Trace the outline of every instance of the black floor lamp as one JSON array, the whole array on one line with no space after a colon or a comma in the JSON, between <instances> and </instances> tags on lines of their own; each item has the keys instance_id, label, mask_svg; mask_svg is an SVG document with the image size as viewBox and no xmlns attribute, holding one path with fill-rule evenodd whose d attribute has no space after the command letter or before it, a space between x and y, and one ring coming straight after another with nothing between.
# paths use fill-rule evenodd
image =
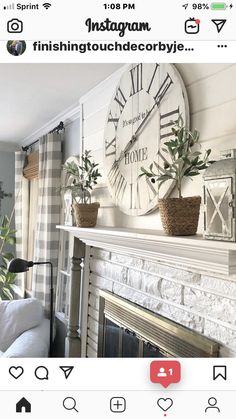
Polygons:
<instances>
[{"instance_id":1,"label":"black floor lamp","mask_svg":"<svg viewBox=\"0 0 236 419\"><path fill-rule=\"evenodd\" d=\"M53 283L53 267L52 263L48 261L44 262L38 262L28 261L18 258L11 260L8 266L8 271L14 273L21 273L26 272L32 267L35 265L50 265L50 331L49 352L49 356L52 357L53 332L54 317L53 312L53 296L54 292Z\"/></svg>"}]
</instances>

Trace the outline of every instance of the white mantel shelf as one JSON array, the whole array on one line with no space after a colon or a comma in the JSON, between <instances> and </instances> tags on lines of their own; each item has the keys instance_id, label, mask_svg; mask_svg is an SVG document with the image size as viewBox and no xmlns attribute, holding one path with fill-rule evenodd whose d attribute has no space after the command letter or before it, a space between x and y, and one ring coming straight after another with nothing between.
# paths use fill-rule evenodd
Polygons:
<instances>
[{"instance_id":1,"label":"white mantel shelf","mask_svg":"<svg viewBox=\"0 0 236 419\"><path fill-rule=\"evenodd\" d=\"M162 231L156 231L136 229L127 229L98 226L94 228L81 228L69 226L56 226L60 229L69 232L75 237L79 239L87 245L96 247L116 252L124 253L141 258L161 261L172 264L176 264L199 270L228 276L236 274L236 243L218 241L204 240L201 235L191 236L177 236L179 237L166 236Z\"/></svg>"}]
</instances>

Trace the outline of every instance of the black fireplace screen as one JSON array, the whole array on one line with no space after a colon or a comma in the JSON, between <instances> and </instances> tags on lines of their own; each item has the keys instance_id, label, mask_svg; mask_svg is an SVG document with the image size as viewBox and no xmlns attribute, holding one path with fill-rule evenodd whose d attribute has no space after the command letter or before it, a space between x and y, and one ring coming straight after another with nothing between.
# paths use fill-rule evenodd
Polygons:
<instances>
[{"instance_id":1,"label":"black fireplace screen","mask_svg":"<svg viewBox=\"0 0 236 419\"><path fill-rule=\"evenodd\" d=\"M132 331L119 326L119 325L106 318L104 326L104 333L103 337L104 339L102 347L102 357L125 357L129 358L140 357L154 357L156 358L170 356L159 348L149 343L144 341L139 337Z\"/></svg>"}]
</instances>

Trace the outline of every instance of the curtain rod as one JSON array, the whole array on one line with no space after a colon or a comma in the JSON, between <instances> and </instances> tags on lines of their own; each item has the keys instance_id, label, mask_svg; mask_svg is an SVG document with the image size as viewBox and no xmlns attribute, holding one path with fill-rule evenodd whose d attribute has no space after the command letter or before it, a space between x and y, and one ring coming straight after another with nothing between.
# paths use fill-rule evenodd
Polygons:
<instances>
[{"instance_id":1,"label":"curtain rod","mask_svg":"<svg viewBox=\"0 0 236 419\"><path fill-rule=\"evenodd\" d=\"M49 134L50 134L55 132L60 133L58 132L64 130L64 124L61 120L59 124L59 125L55 127L55 128L50 131L49 130ZM29 148L33 146L35 144L39 142L39 139L36 140L30 144L24 147L22 147L22 151L26 151L27 152Z\"/></svg>"}]
</instances>

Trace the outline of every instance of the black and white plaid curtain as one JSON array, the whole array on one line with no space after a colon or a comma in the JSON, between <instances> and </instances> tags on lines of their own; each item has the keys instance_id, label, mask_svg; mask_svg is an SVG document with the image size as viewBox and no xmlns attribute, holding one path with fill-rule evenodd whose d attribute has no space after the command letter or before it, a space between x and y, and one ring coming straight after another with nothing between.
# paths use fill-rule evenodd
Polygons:
<instances>
[{"instance_id":1,"label":"black and white plaid curtain","mask_svg":"<svg viewBox=\"0 0 236 419\"><path fill-rule=\"evenodd\" d=\"M25 163L26 156L26 152L20 151L15 152L15 216L16 238L16 257L26 259L27 261L28 247L28 234L29 212L29 182L23 175L23 170ZM17 284L20 288L22 293L22 297L24 297L25 290L25 286L26 274L18 274L17 279Z\"/></svg>"},{"instance_id":2,"label":"black and white plaid curtain","mask_svg":"<svg viewBox=\"0 0 236 419\"><path fill-rule=\"evenodd\" d=\"M35 239L35 243L34 260L43 262L48 261L52 262L53 266L53 272L54 288L56 285L59 245L59 230L56 229L56 225L60 224L60 209L61 203L60 192L61 166L62 157L61 148L61 134L54 133L43 136L39 142L39 191L38 206L37 225ZM33 278L32 283L33 295L43 303L46 313L49 312L50 300L50 270L48 265L36 265L33 269Z\"/></svg>"}]
</instances>

